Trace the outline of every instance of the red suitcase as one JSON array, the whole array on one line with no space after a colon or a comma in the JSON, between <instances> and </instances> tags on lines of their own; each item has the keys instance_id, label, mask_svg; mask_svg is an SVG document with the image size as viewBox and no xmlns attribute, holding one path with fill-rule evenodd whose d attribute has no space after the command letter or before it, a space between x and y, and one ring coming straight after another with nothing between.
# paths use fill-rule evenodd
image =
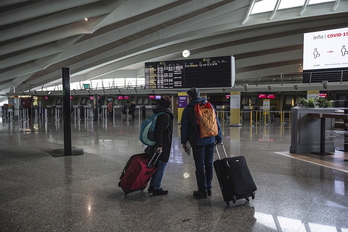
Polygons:
<instances>
[{"instance_id":1,"label":"red suitcase","mask_svg":"<svg viewBox=\"0 0 348 232\"><path fill-rule=\"evenodd\" d=\"M125 194L138 190L142 190L145 189L150 179L157 169L156 163L160 155L161 154L156 154L150 158L148 154L142 153L131 156L121 174L120 179L118 186L122 188Z\"/></svg>"}]
</instances>

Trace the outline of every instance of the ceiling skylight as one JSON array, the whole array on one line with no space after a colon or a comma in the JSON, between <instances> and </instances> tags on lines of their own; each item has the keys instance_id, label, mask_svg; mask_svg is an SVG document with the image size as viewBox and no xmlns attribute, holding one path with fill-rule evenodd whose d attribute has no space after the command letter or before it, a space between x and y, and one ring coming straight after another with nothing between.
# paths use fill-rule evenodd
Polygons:
<instances>
[{"instance_id":1,"label":"ceiling skylight","mask_svg":"<svg viewBox=\"0 0 348 232\"><path fill-rule=\"evenodd\" d=\"M276 5L277 1L278 0L263 0L256 2L252 10L251 14L255 14L260 13L273 11ZM279 9L285 9L297 7L301 7L304 5L305 1L306 0L282 0L279 6ZM310 0L308 4L309 5L317 4L322 3L329 2L333 2L336 0Z\"/></svg>"}]
</instances>

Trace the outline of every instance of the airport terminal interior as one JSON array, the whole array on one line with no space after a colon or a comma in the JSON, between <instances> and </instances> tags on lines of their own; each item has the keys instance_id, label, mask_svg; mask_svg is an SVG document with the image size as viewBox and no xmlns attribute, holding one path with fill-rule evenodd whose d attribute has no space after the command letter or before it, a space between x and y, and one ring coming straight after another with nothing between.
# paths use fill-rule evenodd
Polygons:
<instances>
[{"instance_id":1,"label":"airport terminal interior","mask_svg":"<svg viewBox=\"0 0 348 232\"><path fill-rule=\"evenodd\" d=\"M138 139L141 117L136 113L134 121L125 115L100 121L82 120L72 124L72 144L74 150L83 149L84 155L62 156L54 152L63 148L63 128L61 122L50 117L47 122L40 118L27 121L1 122L1 146L0 231L7 231L348 231L347 211L348 203L347 193L348 165L344 160L348 158L348 153L336 150L333 155L299 154L291 154L289 150L291 137L291 123L287 120L283 125L277 119L267 125L257 124L253 127L249 127L249 121L244 121L242 127L230 127L227 120L221 122L223 141L228 156L245 156L257 187L254 198L248 202L242 199L228 206L224 201L215 175L213 181L212 196L205 199L195 199L192 194L196 187L194 160L183 151L179 137L180 125L175 121L171 154L162 183L163 189L168 190L168 196L150 196L146 190L132 193L126 196L118 185L120 174L131 155L143 152L144 147ZM342 148L344 131L337 129L328 133L334 137L336 148ZM220 155L225 154L219 146Z\"/></svg>"},{"instance_id":2,"label":"airport terminal interior","mask_svg":"<svg viewBox=\"0 0 348 232\"><path fill-rule=\"evenodd\" d=\"M348 72L347 68L348 0L95 0L3 0L0 4L0 232L55 231L83 232L88 231L165 231L348 232ZM215 106L223 137L223 147L218 145L213 158L244 156L256 185L255 198L240 199L235 202L225 202L214 171L212 195L202 199L194 198L193 193L197 188L194 159L183 150L180 140L181 114L188 101L186 90L197 86L202 96ZM126 195L118 185L122 171L130 157L144 152L145 146L138 140L142 122L152 114L164 94L172 98L172 110L175 116L172 148L161 186L169 195L153 196L146 189L132 192ZM131 114L130 105L136 104L134 118Z\"/></svg>"}]
</instances>

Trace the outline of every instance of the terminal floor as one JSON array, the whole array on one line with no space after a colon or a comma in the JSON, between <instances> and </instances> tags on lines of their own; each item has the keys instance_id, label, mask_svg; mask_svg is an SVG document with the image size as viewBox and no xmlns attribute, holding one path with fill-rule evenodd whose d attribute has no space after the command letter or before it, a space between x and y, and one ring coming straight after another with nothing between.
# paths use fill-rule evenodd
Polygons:
<instances>
[{"instance_id":1,"label":"terminal floor","mask_svg":"<svg viewBox=\"0 0 348 232\"><path fill-rule=\"evenodd\" d=\"M344 231L348 231L348 163L342 160L347 157L347 153L337 152L331 156L321 156L306 154L289 154L291 125L275 123L264 126L255 126L229 127L222 121L223 139L228 155L233 156L241 155L245 156L257 186L256 197L248 203L244 200L239 200L229 207L223 200L216 177L213 181L213 195L205 199L193 199L192 192L196 189L195 172L193 158L182 151L178 134L181 127L175 123L174 138L171 155L162 184L164 189L170 192L165 196L149 196L146 191L131 194L126 197L117 184L123 167L132 154L141 153L144 148L138 140L140 119L125 121L118 119L104 122L81 122L72 124L72 143L75 148L83 149L84 155L74 156L52 157L52 150L63 148L63 123L45 123L35 120L24 123L0 122L0 231L174 231ZM337 136L337 147L343 147L342 136Z\"/></svg>"}]
</instances>

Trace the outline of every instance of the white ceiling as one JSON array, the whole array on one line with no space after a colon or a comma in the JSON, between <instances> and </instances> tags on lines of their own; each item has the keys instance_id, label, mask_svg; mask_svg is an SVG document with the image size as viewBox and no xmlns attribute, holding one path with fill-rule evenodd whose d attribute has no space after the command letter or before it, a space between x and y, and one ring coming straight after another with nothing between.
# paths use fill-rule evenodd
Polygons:
<instances>
[{"instance_id":1,"label":"white ceiling","mask_svg":"<svg viewBox=\"0 0 348 232\"><path fill-rule=\"evenodd\" d=\"M7 94L12 87L24 91L52 83L61 82L61 67L70 67L71 82L99 78L115 78L120 71L124 75L143 76L144 62L181 59L181 53L185 48L191 51L191 58L196 58L234 55L236 59L236 81L240 83L261 80L276 80L284 78L300 79L302 70L303 33L338 28L348 27L348 0L338 0L331 2L251 15L248 15L256 1L252 0L93 0L30 0L2 0L0 6L0 94Z\"/></svg>"}]
</instances>

